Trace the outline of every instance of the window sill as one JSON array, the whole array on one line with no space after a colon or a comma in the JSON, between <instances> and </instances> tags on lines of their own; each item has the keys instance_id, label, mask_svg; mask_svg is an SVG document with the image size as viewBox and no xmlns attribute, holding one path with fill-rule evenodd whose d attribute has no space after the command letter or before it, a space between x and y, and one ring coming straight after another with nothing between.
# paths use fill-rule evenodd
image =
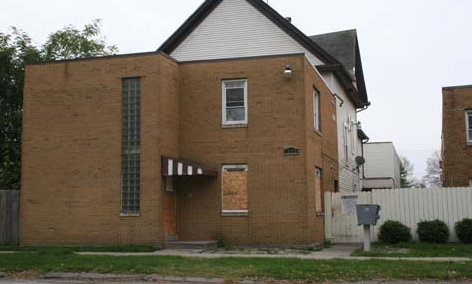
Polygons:
<instances>
[{"instance_id":1,"label":"window sill","mask_svg":"<svg viewBox=\"0 0 472 284\"><path fill-rule=\"evenodd\" d=\"M223 212L222 210L221 216L228 216L243 217L248 216L249 212L248 210L224 210Z\"/></svg>"},{"instance_id":2,"label":"window sill","mask_svg":"<svg viewBox=\"0 0 472 284\"><path fill-rule=\"evenodd\" d=\"M228 129L229 128L247 128L247 123L241 123L237 124L222 124L221 127L224 128Z\"/></svg>"},{"instance_id":3,"label":"window sill","mask_svg":"<svg viewBox=\"0 0 472 284\"><path fill-rule=\"evenodd\" d=\"M325 213L323 212L316 212L316 217L321 217L325 216Z\"/></svg>"},{"instance_id":4,"label":"window sill","mask_svg":"<svg viewBox=\"0 0 472 284\"><path fill-rule=\"evenodd\" d=\"M120 213L120 217L140 217L140 213Z\"/></svg>"}]
</instances>

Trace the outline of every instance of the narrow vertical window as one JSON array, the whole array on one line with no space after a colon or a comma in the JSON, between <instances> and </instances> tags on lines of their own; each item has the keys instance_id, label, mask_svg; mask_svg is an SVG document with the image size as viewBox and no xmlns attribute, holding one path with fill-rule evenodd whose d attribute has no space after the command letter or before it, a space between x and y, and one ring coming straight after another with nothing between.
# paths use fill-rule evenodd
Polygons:
<instances>
[{"instance_id":1,"label":"narrow vertical window","mask_svg":"<svg viewBox=\"0 0 472 284\"><path fill-rule=\"evenodd\" d=\"M225 80L222 84L222 100L223 106L222 110L223 116L223 125L238 124L247 124L247 80Z\"/></svg>"},{"instance_id":2,"label":"narrow vertical window","mask_svg":"<svg viewBox=\"0 0 472 284\"><path fill-rule=\"evenodd\" d=\"M247 165L241 164L235 165L224 165L222 168L222 210L223 214L247 214L248 210L247 176Z\"/></svg>"},{"instance_id":3,"label":"narrow vertical window","mask_svg":"<svg viewBox=\"0 0 472 284\"><path fill-rule=\"evenodd\" d=\"M467 112L466 110L466 130L467 142L468 144L472 144L472 110L468 110Z\"/></svg>"},{"instance_id":4,"label":"narrow vertical window","mask_svg":"<svg viewBox=\"0 0 472 284\"><path fill-rule=\"evenodd\" d=\"M319 132L320 130L320 93L315 90L313 90L313 109L314 125L314 129Z\"/></svg>"},{"instance_id":5,"label":"narrow vertical window","mask_svg":"<svg viewBox=\"0 0 472 284\"><path fill-rule=\"evenodd\" d=\"M472 178L470 178L469 181L469 187L472 187Z\"/></svg>"},{"instance_id":6,"label":"narrow vertical window","mask_svg":"<svg viewBox=\"0 0 472 284\"><path fill-rule=\"evenodd\" d=\"M140 92L140 78L126 78L122 80L122 214L138 214L140 209Z\"/></svg>"}]
</instances>

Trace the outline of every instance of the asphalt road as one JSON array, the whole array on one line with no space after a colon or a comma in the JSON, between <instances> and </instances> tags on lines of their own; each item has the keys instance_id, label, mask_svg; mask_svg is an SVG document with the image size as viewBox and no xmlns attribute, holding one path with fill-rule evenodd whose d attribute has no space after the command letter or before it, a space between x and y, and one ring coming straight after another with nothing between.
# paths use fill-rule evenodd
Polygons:
<instances>
[{"instance_id":1,"label":"asphalt road","mask_svg":"<svg viewBox=\"0 0 472 284\"><path fill-rule=\"evenodd\" d=\"M64 284L91 284L89 283L98 284L121 284L125 283L144 284L156 283L163 284L203 284L198 282L188 282L152 281L124 281L120 282L88 281L66 280L52 280L38 279L18 280L0 279L0 284ZM334 284L472 284L472 282L449 282L415 281L367 281L365 282L337 282ZM290 282L284 281L285 284Z\"/></svg>"}]
</instances>

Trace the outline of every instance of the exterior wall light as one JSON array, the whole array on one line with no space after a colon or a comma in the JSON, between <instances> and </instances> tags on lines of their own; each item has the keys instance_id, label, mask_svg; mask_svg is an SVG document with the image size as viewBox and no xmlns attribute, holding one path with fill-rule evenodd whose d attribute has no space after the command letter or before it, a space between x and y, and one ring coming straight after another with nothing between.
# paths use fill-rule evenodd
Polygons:
<instances>
[{"instance_id":1,"label":"exterior wall light","mask_svg":"<svg viewBox=\"0 0 472 284\"><path fill-rule=\"evenodd\" d=\"M283 73L285 77L291 77L293 73L293 71L290 65L287 65Z\"/></svg>"}]
</instances>

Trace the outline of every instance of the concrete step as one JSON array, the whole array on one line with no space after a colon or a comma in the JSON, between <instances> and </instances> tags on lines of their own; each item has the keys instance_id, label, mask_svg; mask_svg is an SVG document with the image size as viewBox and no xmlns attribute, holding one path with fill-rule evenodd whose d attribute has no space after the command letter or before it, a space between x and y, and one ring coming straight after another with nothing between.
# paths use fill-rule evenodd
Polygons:
<instances>
[{"instance_id":1,"label":"concrete step","mask_svg":"<svg viewBox=\"0 0 472 284\"><path fill-rule=\"evenodd\" d=\"M215 241L167 241L164 246L164 248L169 249L203 249L201 250L216 249L217 247L217 242Z\"/></svg>"}]
</instances>

